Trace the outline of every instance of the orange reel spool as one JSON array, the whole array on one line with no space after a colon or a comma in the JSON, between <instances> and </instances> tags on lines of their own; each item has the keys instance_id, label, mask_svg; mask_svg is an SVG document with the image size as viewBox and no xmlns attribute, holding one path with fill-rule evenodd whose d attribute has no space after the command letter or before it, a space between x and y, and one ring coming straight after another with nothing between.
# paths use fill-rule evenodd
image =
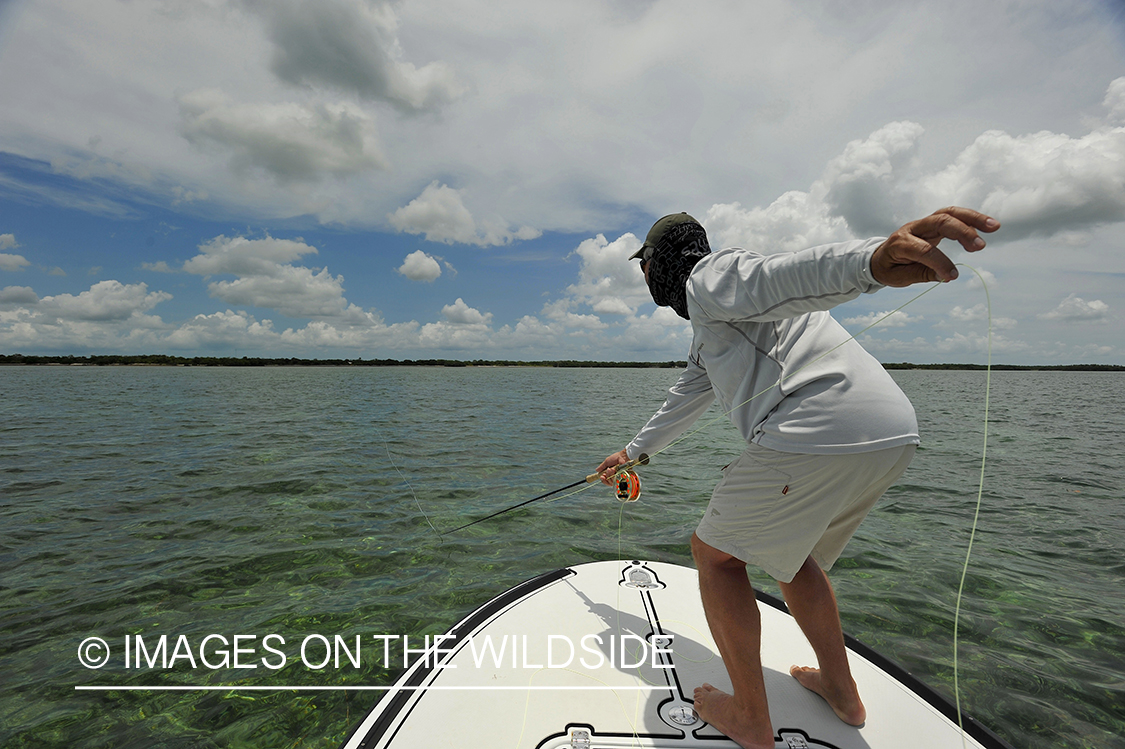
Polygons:
<instances>
[{"instance_id":1,"label":"orange reel spool","mask_svg":"<svg viewBox=\"0 0 1125 749\"><path fill-rule=\"evenodd\" d=\"M640 479L638 475L631 470L626 469L617 473L615 477L616 485L616 496L619 501L624 502L635 502L639 498L641 487Z\"/></svg>"}]
</instances>

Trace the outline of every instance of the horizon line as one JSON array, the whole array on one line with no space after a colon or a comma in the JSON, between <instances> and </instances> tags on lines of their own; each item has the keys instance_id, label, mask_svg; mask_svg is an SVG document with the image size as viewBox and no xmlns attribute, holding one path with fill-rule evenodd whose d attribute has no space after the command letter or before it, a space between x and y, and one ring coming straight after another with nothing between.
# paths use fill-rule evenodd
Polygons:
<instances>
[{"instance_id":1,"label":"horizon line","mask_svg":"<svg viewBox=\"0 0 1125 749\"><path fill-rule=\"evenodd\" d=\"M39 366L62 365L112 366L116 365L155 366L375 366L513 367L600 368L685 368L687 361L680 359L632 361L606 361L567 359L545 360L431 358L427 359L402 359L350 357L321 359L317 358L223 355L201 355L183 356L167 354L13 354L0 354L0 366ZM1064 364L1016 364L992 363L993 370L1060 370L1125 371L1125 364L1079 363ZM984 369L989 365L963 362L917 363L905 361L880 361L886 369Z\"/></svg>"}]
</instances>

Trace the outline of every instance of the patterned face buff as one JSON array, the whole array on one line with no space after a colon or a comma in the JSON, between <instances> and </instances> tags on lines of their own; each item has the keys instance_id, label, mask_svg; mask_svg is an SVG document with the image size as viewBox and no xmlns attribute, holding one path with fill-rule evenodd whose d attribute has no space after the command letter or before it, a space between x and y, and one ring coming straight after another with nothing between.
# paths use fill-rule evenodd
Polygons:
<instances>
[{"instance_id":1,"label":"patterned face buff","mask_svg":"<svg viewBox=\"0 0 1125 749\"><path fill-rule=\"evenodd\" d=\"M686 281L694 266L710 252L705 230L697 223L683 223L672 227L664 234L654 248L648 267L648 284L654 301L661 306L670 306L682 318L689 319L686 302Z\"/></svg>"}]
</instances>

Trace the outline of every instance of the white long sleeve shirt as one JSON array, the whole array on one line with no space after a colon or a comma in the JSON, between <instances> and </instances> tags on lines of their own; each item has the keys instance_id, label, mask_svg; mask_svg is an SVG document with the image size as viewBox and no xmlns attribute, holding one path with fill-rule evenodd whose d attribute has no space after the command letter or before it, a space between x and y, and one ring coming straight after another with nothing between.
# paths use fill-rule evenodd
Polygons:
<instances>
[{"instance_id":1,"label":"white long sleeve shirt","mask_svg":"<svg viewBox=\"0 0 1125 749\"><path fill-rule=\"evenodd\" d=\"M687 304L694 335L688 364L663 405L625 449L630 458L658 453L674 441L716 400L746 440L778 451L821 454L865 452L920 442L914 408L883 367L828 314L827 309L883 287L870 274L870 259L882 238L813 247L800 252L766 256L738 248L713 253L697 264L687 280Z\"/></svg>"}]
</instances>

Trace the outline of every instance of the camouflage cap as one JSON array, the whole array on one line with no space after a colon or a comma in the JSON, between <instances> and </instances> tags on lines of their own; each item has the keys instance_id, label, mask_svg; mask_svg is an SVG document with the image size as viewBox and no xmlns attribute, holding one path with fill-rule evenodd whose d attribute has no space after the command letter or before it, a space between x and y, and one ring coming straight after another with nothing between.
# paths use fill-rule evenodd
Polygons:
<instances>
[{"instance_id":1,"label":"camouflage cap","mask_svg":"<svg viewBox=\"0 0 1125 749\"><path fill-rule=\"evenodd\" d=\"M649 231L641 248L631 256L630 260L641 258L645 261L651 258L652 253L660 243L662 239L672 228L686 223L699 224L694 218L685 212L666 215L657 221Z\"/></svg>"}]
</instances>

